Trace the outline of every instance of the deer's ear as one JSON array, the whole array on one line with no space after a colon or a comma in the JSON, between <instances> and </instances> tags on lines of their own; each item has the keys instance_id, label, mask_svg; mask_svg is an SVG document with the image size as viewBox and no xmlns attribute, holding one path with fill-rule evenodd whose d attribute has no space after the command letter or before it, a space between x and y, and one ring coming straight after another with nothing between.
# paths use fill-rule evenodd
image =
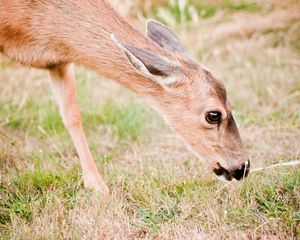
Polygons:
<instances>
[{"instance_id":1,"label":"deer's ear","mask_svg":"<svg viewBox=\"0 0 300 240\"><path fill-rule=\"evenodd\" d=\"M152 40L162 47L176 53L185 53L187 52L185 48L182 45L180 41L176 35L166 26L155 20L151 19L147 20L147 36Z\"/></svg>"},{"instance_id":2,"label":"deer's ear","mask_svg":"<svg viewBox=\"0 0 300 240\"><path fill-rule=\"evenodd\" d=\"M116 45L122 50L123 50L132 65L138 72L144 76L153 80L163 86L167 86L177 82L181 75L181 71L178 64L170 61L164 57L154 54L147 50L135 47L124 43L119 39L117 39L112 33L111 38Z\"/></svg>"}]
</instances>

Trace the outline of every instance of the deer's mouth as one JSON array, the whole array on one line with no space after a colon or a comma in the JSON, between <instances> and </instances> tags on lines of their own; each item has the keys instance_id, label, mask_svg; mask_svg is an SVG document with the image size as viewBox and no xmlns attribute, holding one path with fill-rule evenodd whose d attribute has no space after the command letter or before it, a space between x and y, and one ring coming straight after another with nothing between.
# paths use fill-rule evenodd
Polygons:
<instances>
[{"instance_id":1,"label":"deer's mouth","mask_svg":"<svg viewBox=\"0 0 300 240\"><path fill-rule=\"evenodd\" d=\"M218 167L213 169L213 171L221 181L231 181L232 179L241 180L248 176L248 175L250 171L250 162L248 159L240 168L229 171L224 168L218 163L217 162Z\"/></svg>"}]
</instances>

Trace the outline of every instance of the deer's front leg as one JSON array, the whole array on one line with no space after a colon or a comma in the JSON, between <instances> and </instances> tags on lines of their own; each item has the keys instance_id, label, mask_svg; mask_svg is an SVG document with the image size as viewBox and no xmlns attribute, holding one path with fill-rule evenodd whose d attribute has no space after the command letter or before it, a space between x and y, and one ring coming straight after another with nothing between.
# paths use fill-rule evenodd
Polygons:
<instances>
[{"instance_id":1,"label":"deer's front leg","mask_svg":"<svg viewBox=\"0 0 300 240\"><path fill-rule=\"evenodd\" d=\"M83 178L84 184L86 188L103 192L106 196L109 192L109 190L98 171L89 149L86 138L83 131L81 117L78 106L76 92L76 84L74 72L74 68L73 64L65 64L63 65L59 65L51 69L50 73L52 81L53 90L56 96L59 106L63 121L75 145L77 152L79 156L83 173Z\"/></svg>"}]
</instances>

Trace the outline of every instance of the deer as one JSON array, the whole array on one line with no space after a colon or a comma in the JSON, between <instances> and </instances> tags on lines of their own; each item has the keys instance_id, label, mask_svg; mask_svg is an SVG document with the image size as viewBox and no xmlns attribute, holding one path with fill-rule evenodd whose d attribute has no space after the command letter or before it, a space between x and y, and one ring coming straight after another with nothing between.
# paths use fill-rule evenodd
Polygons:
<instances>
[{"instance_id":1,"label":"deer","mask_svg":"<svg viewBox=\"0 0 300 240\"><path fill-rule=\"evenodd\" d=\"M105 0L12 0L0 2L0 52L10 59L28 67L49 70L52 88L58 103L63 122L74 144L80 160L83 181L85 188L97 191L104 195L109 195L109 189L99 172L89 149L88 143L84 133L76 95L76 81L74 71L74 64L81 65L94 71L102 77L113 80L141 97L160 114L166 123L175 131L200 159L205 161L218 178L227 181L244 179L250 171L250 164L232 113L232 108L230 104L224 84L206 68L196 61L187 51L174 32L165 25L155 20L149 19L146 24L147 31L145 35L138 30L123 17Z\"/></svg>"}]
</instances>

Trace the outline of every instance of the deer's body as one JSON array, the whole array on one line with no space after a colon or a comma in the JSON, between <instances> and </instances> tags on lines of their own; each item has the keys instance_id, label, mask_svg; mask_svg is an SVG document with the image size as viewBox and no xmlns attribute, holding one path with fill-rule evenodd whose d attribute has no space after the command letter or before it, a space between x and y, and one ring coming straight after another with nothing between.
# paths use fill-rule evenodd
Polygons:
<instances>
[{"instance_id":1,"label":"deer's body","mask_svg":"<svg viewBox=\"0 0 300 240\"><path fill-rule=\"evenodd\" d=\"M136 85L140 84L140 77L137 73L128 63L122 52L111 40L111 34L115 34L125 41L141 47L151 48L151 51L158 52L157 46L123 19L104 1L70 0L55 1L55 0L34 1L20 0L14 0L10 1L5 1L0 6L0 48L4 54L13 60L30 67L50 69L58 65L72 62L84 65L96 71L101 75L119 82L137 93ZM146 84L147 80L142 83Z\"/></svg>"},{"instance_id":2,"label":"deer's body","mask_svg":"<svg viewBox=\"0 0 300 240\"><path fill-rule=\"evenodd\" d=\"M101 189L107 193L108 189L98 172L91 156L82 128L81 120L77 104L73 63L80 64L94 70L100 75L114 80L143 97L160 112L167 121L197 152L201 152L203 157L209 159L212 151L216 151L220 158L210 162L211 166L217 168L230 179L229 172L225 169L238 169L245 160L243 149L231 114L224 87L206 70L199 65L186 54L175 35L164 26L152 21L148 26L148 37L143 35L115 12L105 0L31 0L11 0L1 2L0 9L0 51L11 59L30 67L48 69L52 78L53 88L58 100L64 122L69 131L75 145L82 164L84 181L86 186L93 189ZM222 107L223 115L227 120L222 133L211 133L208 129L212 126L200 129L200 111L207 97L213 98L206 106ZM225 155L234 155L239 159L231 163L227 161L229 157ZM234 143L226 143L226 137L231 141L234 137L238 140ZM205 139L207 133L208 144L199 142ZM178 78L188 79L187 83ZM220 142L214 144L215 139Z\"/></svg>"}]
</instances>

